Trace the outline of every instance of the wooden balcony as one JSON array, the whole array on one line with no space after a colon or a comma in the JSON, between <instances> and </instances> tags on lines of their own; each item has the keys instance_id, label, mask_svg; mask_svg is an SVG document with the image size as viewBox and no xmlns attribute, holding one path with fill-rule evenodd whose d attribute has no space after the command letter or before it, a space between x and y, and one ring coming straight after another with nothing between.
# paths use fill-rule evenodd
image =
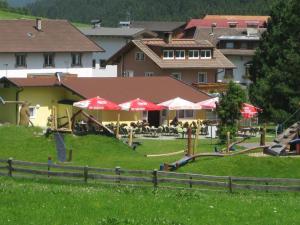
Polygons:
<instances>
[{"instance_id":1,"label":"wooden balcony","mask_svg":"<svg viewBox=\"0 0 300 225\"><path fill-rule=\"evenodd\" d=\"M193 83L192 86L198 89L207 93L218 93L226 91L228 88L228 83Z\"/></svg>"}]
</instances>

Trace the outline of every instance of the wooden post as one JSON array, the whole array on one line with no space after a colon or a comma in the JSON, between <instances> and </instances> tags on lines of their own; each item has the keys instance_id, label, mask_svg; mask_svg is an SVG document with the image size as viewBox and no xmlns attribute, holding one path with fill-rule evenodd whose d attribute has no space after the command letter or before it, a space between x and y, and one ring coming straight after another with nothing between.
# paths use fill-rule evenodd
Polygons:
<instances>
[{"instance_id":1,"label":"wooden post","mask_svg":"<svg viewBox=\"0 0 300 225\"><path fill-rule=\"evenodd\" d=\"M228 177L228 184L229 192L232 193L233 192L232 187L232 178L230 177Z\"/></svg>"},{"instance_id":2,"label":"wooden post","mask_svg":"<svg viewBox=\"0 0 300 225\"><path fill-rule=\"evenodd\" d=\"M12 177L12 173L13 169L12 165L13 161L13 158L9 158L7 162L8 162L8 176L11 177Z\"/></svg>"},{"instance_id":3,"label":"wooden post","mask_svg":"<svg viewBox=\"0 0 300 225\"><path fill-rule=\"evenodd\" d=\"M50 174L49 174L52 162L52 157L50 156L48 156L48 169L47 167L48 175L48 179L50 176Z\"/></svg>"},{"instance_id":4,"label":"wooden post","mask_svg":"<svg viewBox=\"0 0 300 225\"><path fill-rule=\"evenodd\" d=\"M115 173L118 177L116 179L116 183L120 183L120 181L119 177L121 174L121 167L115 167Z\"/></svg>"},{"instance_id":5,"label":"wooden post","mask_svg":"<svg viewBox=\"0 0 300 225\"><path fill-rule=\"evenodd\" d=\"M265 146L265 139L266 133L266 129L265 124L261 131L260 144L260 146Z\"/></svg>"},{"instance_id":6,"label":"wooden post","mask_svg":"<svg viewBox=\"0 0 300 225\"><path fill-rule=\"evenodd\" d=\"M226 152L229 153L230 147L230 132L227 132L227 145Z\"/></svg>"},{"instance_id":7,"label":"wooden post","mask_svg":"<svg viewBox=\"0 0 300 225\"><path fill-rule=\"evenodd\" d=\"M120 138L119 134L120 130L120 113L118 113L117 117L117 121L116 134L116 138L119 139Z\"/></svg>"},{"instance_id":8,"label":"wooden post","mask_svg":"<svg viewBox=\"0 0 300 225\"><path fill-rule=\"evenodd\" d=\"M192 188L192 181L193 177L191 175L190 178L189 187Z\"/></svg>"},{"instance_id":9,"label":"wooden post","mask_svg":"<svg viewBox=\"0 0 300 225\"><path fill-rule=\"evenodd\" d=\"M131 126L130 131L128 143L129 146L132 147L133 137L133 129Z\"/></svg>"},{"instance_id":10,"label":"wooden post","mask_svg":"<svg viewBox=\"0 0 300 225\"><path fill-rule=\"evenodd\" d=\"M155 169L153 171L153 185L155 190L158 186L158 179L157 175L158 171L159 170Z\"/></svg>"},{"instance_id":11,"label":"wooden post","mask_svg":"<svg viewBox=\"0 0 300 225\"><path fill-rule=\"evenodd\" d=\"M197 126L195 136L193 148L193 155L195 155L195 152L197 147L199 134L200 132L200 122L198 119L197 124Z\"/></svg>"},{"instance_id":12,"label":"wooden post","mask_svg":"<svg viewBox=\"0 0 300 225\"><path fill-rule=\"evenodd\" d=\"M192 132L190 126L187 131L188 137L187 142L187 146L188 150L187 151L187 155L190 156L192 155Z\"/></svg>"},{"instance_id":13,"label":"wooden post","mask_svg":"<svg viewBox=\"0 0 300 225\"><path fill-rule=\"evenodd\" d=\"M84 179L85 183L87 183L88 177L88 166L85 166L84 169Z\"/></svg>"},{"instance_id":14,"label":"wooden post","mask_svg":"<svg viewBox=\"0 0 300 225\"><path fill-rule=\"evenodd\" d=\"M68 130L72 132L72 124L70 114L68 109L66 109L66 111L68 122Z\"/></svg>"},{"instance_id":15,"label":"wooden post","mask_svg":"<svg viewBox=\"0 0 300 225\"><path fill-rule=\"evenodd\" d=\"M71 162L72 160L73 150L71 148L69 151L68 161Z\"/></svg>"}]
</instances>

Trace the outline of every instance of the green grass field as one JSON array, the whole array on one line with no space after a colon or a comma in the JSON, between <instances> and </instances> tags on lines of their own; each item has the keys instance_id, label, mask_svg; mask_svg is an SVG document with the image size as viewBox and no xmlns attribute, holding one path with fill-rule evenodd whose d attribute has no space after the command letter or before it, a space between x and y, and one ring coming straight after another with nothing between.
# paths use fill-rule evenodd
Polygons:
<instances>
[{"instance_id":1,"label":"green grass field","mask_svg":"<svg viewBox=\"0 0 300 225\"><path fill-rule=\"evenodd\" d=\"M93 225L201 225L219 225L223 224L238 225L242 224L269 225L281 225L285 224L294 225L299 224L300 217L299 210L300 195L291 193L236 193L230 194L225 192L195 191L163 190L154 191L150 189L124 187L76 184L68 184L56 182L33 181L17 180L6 178L0 178L0 224L6 225L10 224L15 225Z\"/></svg>"}]
</instances>

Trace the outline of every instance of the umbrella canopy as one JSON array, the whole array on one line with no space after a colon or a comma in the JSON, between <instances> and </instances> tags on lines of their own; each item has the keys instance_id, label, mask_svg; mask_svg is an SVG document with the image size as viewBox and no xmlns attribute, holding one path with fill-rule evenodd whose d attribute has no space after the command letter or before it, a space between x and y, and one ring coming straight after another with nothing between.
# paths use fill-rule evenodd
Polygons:
<instances>
[{"instance_id":1,"label":"umbrella canopy","mask_svg":"<svg viewBox=\"0 0 300 225\"><path fill-rule=\"evenodd\" d=\"M139 98L123 103L118 105L120 106L122 110L129 111L158 111L163 109L163 107L147 101Z\"/></svg>"},{"instance_id":2,"label":"umbrella canopy","mask_svg":"<svg viewBox=\"0 0 300 225\"><path fill-rule=\"evenodd\" d=\"M220 102L219 101L219 98L217 97L215 98L214 98L203 101L196 103L197 106L201 107L201 109L205 109L210 110L216 109L216 103Z\"/></svg>"},{"instance_id":3,"label":"umbrella canopy","mask_svg":"<svg viewBox=\"0 0 300 225\"><path fill-rule=\"evenodd\" d=\"M186 100L179 97L157 104L160 106L163 106L170 110L189 110L202 109L194 103Z\"/></svg>"},{"instance_id":4,"label":"umbrella canopy","mask_svg":"<svg viewBox=\"0 0 300 225\"><path fill-rule=\"evenodd\" d=\"M241 111L242 116L246 119L249 119L254 117L257 113L262 111L263 110L250 104L244 103L243 102L243 107Z\"/></svg>"},{"instance_id":5,"label":"umbrella canopy","mask_svg":"<svg viewBox=\"0 0 300 225\"><path fill-rule=\"evenodd\" d=\"M120 110L120 106L117 105L117 104L99 97L98 95L97 97L81 101L73 103L73 106L84 109L93 110Z\"/></svg>"}]
</instances>

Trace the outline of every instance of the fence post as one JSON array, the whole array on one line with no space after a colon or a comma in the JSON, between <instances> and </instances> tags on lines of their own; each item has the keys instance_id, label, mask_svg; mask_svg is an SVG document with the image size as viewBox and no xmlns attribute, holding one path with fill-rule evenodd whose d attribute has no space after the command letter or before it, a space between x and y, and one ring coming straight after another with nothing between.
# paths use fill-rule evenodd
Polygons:
<instances>
[{"instance_id":1,"label":"fence post","mask_svg":"<svg viewBox=\"0 0 300 225\"><path fill-rule=\"evenodd\" d=\"M71 162L72 161L73 151L71 148L69 151L68 161Z\"/></svg>"},{"instance_id":2,"label":"fence post","mask_svg":"<svg viewBox=\"0 0 300 225\"><path fill-rule=\"evenodd\" d=\"M192 188L192 181L193 177L191 175L190 178L189 187Z\"/></svg>"},{"instance_id":3,"label":"fence post","mask_svg":"<svg viewBox=\"0 0 300 225\"><path fill-rule=\"evenodd\" d=\"M155 169L153 171L153 183L155 190L157 188L158 184L158 180L157 175L158 171L159 170Z\"/></svg>"},{"instance_id":4,"label":"fence post","mask_svg":"<svg viewBox=\"0 0 300 225\"><path fill-rule=\"evenodd\" d=\"M87 184L88 176L88 166L85 166L84 169L84 180Z\"/></svg>"},{"instance_id":5,"label":"fence post","mask_svg":"<svg viewBox=\"0 0 300 225\"><path fill-rule=\"evenodd\" d=\"M7 162L8 162L8 176L11 177L12 177L12 173L13 169L12 164L13 158L9 158Z\"/></svg>"},{"instance_id":6,"label":"fence post","mask_svg":"<svg viewBox=\"0 0 300 225\"><path fill-rule=\"evenodd\" d=\"M120 183L121 167L117 166L119 167L115 167L115 173L118 177L116 179L116 183Z\"/></svg>"},{"instance_id":7,"label":"fence post","mask_svg":"<svg viewBox=\"0 0 300 225\"><path fill-rule=\"evenodd\" d=\"M233 192L232 185L232 178L230 177L228 177L228 184L229 192L232 193Z\"/></svg>"},{"instance_id":8,"label":"fence post","mask_svg":"<svg viewBox=\"0 0 300 225\"><path fill-rule=\"evenodd\" d=\"M50 174L49 174L52 162L52 158L50 155L48 158L48 179L50 176Z\"/></svg>"}]
</instances>

